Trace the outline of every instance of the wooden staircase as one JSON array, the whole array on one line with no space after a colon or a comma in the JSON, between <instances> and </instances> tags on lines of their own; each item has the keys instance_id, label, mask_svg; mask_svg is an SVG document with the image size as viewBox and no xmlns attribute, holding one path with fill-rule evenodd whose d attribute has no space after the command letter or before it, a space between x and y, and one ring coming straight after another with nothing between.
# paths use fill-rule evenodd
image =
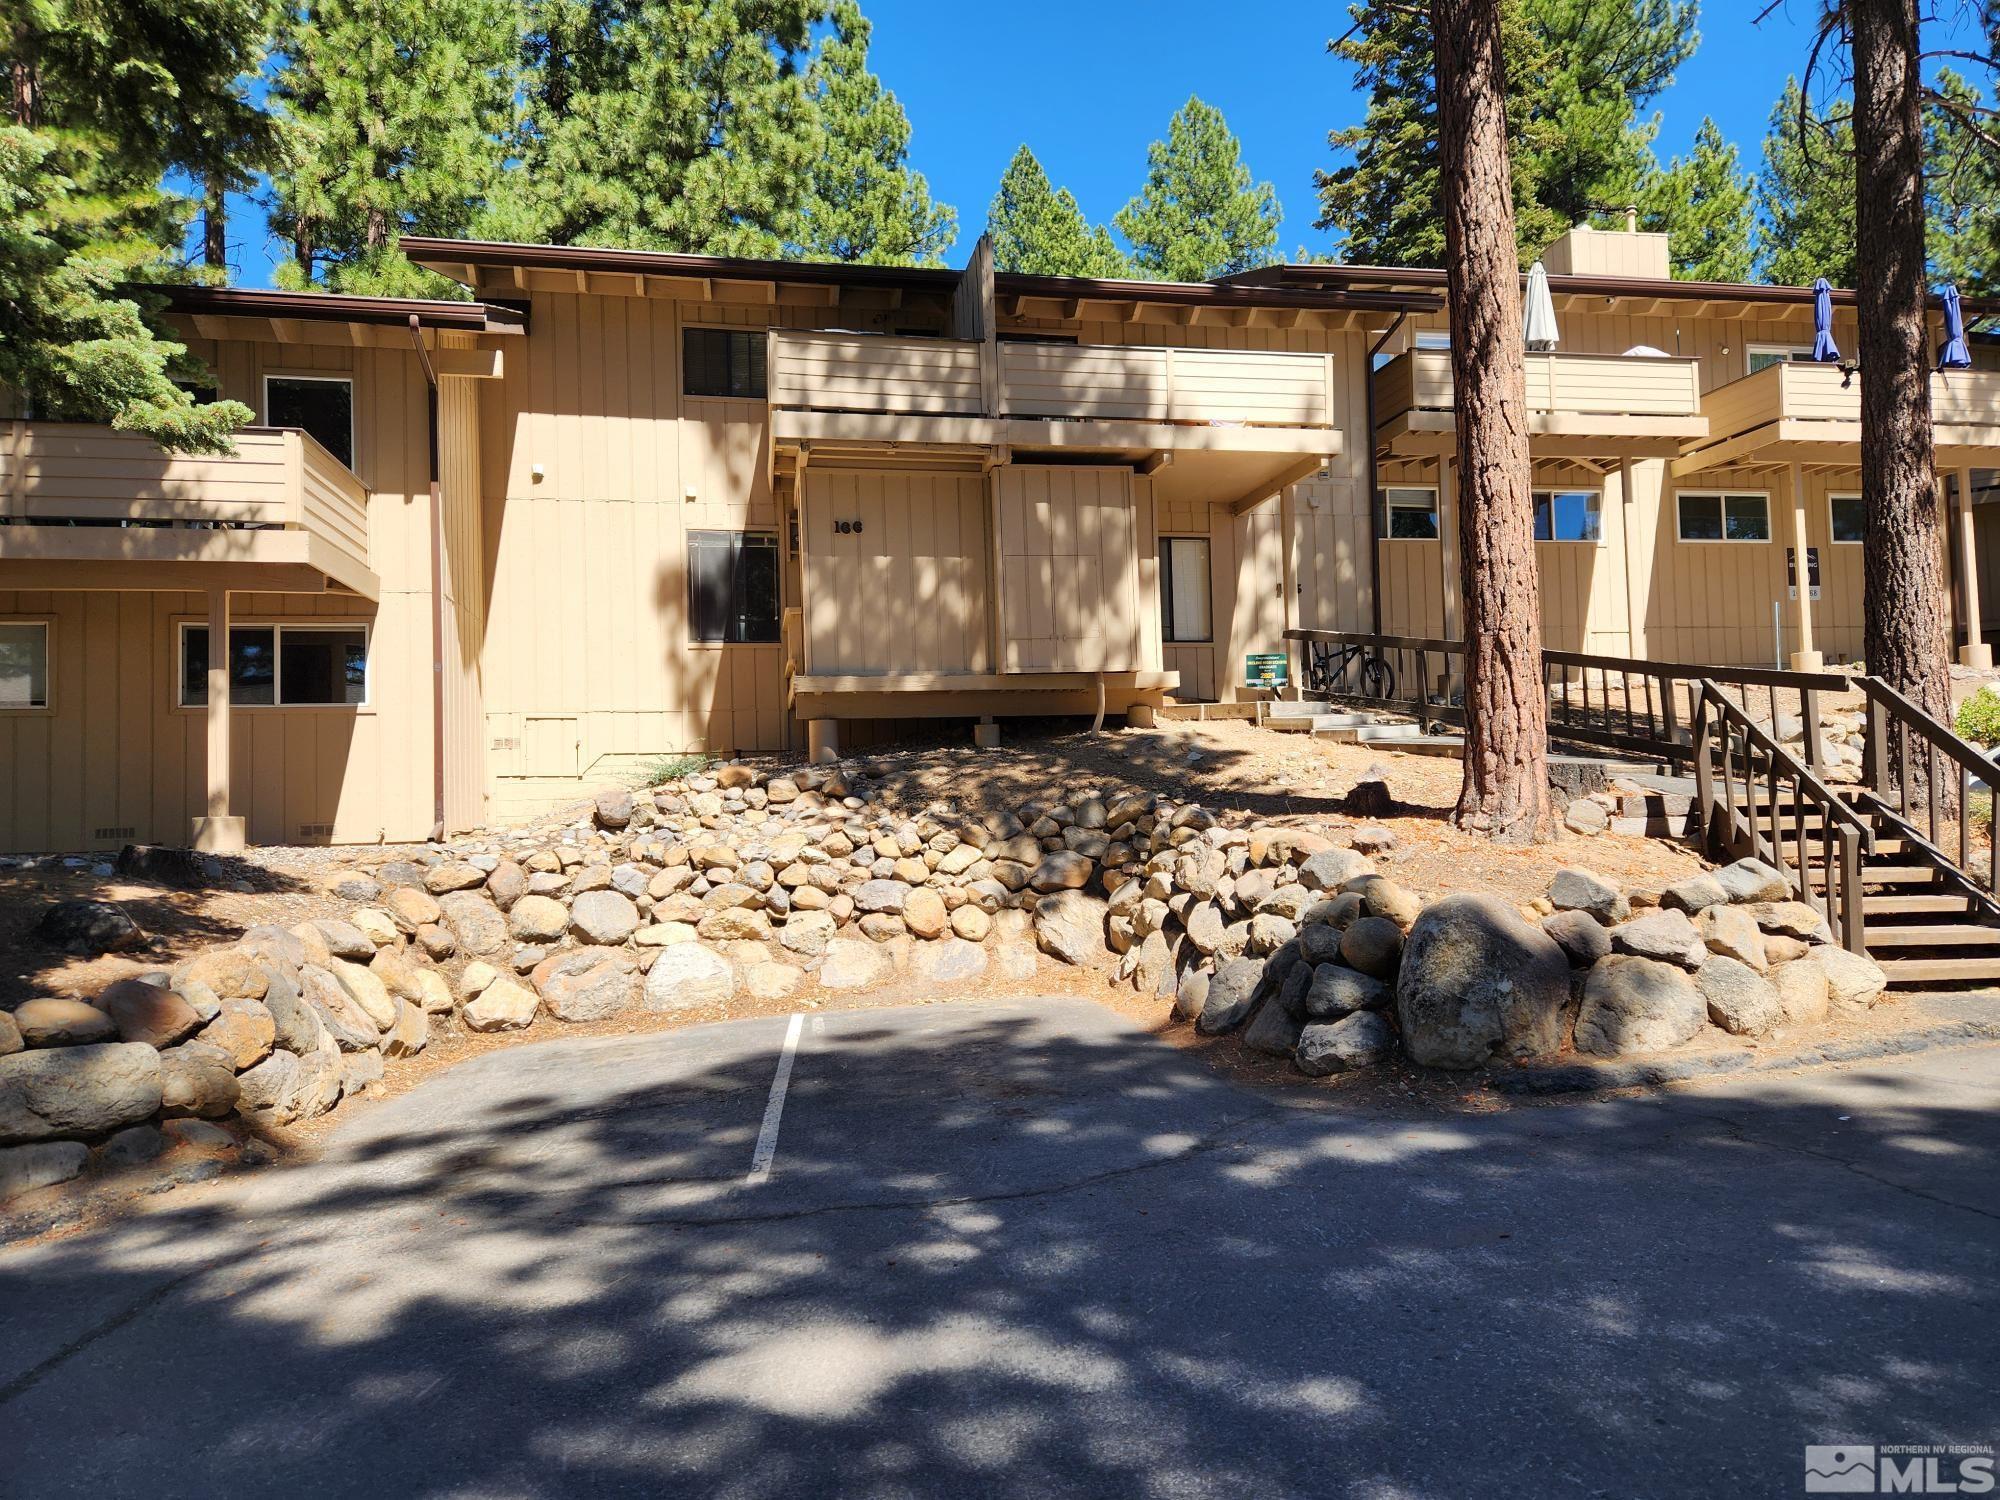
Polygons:
<instances>
[{"instance_id":1,"label":"wooden staircase","mask_svg":"<svg viewBox=\"0 0 2000 1500\"><path fill-rule=\"evenodd\" d=\"M1697 716L1695 769L1710 849L1719 856L1755 855L1785 872L1798 896L1821 910L1837 941L1876 960L1895 989L1924 989L1947 985L2000 985L2000 899L1996 899L1992 842L1954 809L1974 805L1975 790L1994 769L1974 750L1872 679L1856 679L1870 699L1869 759L1862 786L1832 786L1718 691L1704 694ZM1888 774L1892 749L1909 782L1899 788Z\"/></svg>"}]
</instances>

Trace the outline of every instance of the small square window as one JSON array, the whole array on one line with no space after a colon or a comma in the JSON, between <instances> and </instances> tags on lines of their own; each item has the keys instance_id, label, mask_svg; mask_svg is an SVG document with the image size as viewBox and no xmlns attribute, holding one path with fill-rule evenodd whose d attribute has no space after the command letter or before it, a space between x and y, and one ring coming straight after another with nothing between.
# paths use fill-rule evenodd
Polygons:
<instances>
[{"instance_id":1,"label":"small square window","mask_svg":"<svg viewBox=\"0 0 2000 1500\"><path fill-rule=\"evenodd\" d=\"M688 563L690 640L700 643L742 644L776 642L779 638L780 592L779 546L775 534L710 531L688 532Z\"/></svg>"},{"instance_id":2,"label":"small square window","mask_svg":"<svg viewBox=\"0 0 2000 1500\"><path fill-rule=\"evenodd\" d=\"M271 377L266 378L266 423L271 426L302 429L350 470L354 465L352 381L344 378L299 377Z\"/></svg>"},{"instance_id":3,"label":"small square window","mask_svg":"<svg viewBox=\"0 0 2000 1500\"><path fill-rule=\"evenodd\" d=\"M1384 533L1389 539L1436 540L1439 536L1437 492L1434 488L1416 487L1392 487L1382 491L1385 518Z\"/></svg>"},{"instance_id":4,"label":"small square window","mask_svg":"<svg viewBox=\"0 0 2000 1500\"><path fill-rule=\"evenodd\" d=\"M1210 542L1204 537L1164 537L1160 542L1163 639L1168 642L1207 642L1212 639L1211 602Z\"/></svg>"},{"instance_id":5,"label":"small square window","mask_svg":"<svg viewBox=\"0 0 2000 1500\"><path fill-rule=\"evenodd\" d=\"M1838 544L1862 544L1865 539L1865 507L1860 495L1832 495L1830 499L1830 525L1832 541Z\"/></svg>"},{"instance_id":6,"label":"small square window","mask_svg":"<svg viewBox=\"0 0 2000 1500\"><path fill-rule=\"evenodd\" d=\"M48 706L48 680L50 628L46 622L0 622L0 709L42 709Z\"/></svg>"},{"instance_id":7,"label":"small square window","mask_svg":"<svg viewBox=\"0 0 2000 1500\"><path fill-rule=\"evenodd\" d=\"M768 333L763 329L745 330L709 328L689 328L684 330L683 390L686 395L708 397L766 398Z\"/></svg>"},{"instance_id":8,"label":"small square window","mask_svg":"<svg viewBox=\"0 0 2000 1500\"><path fill-rule=\"evenodd\" d=\"M1538 490L1533 492L1534 516L1534 538L1539 541L1596 542L1601 540L1602 492L1587 490Z\"/></svg>"}]
</instances>

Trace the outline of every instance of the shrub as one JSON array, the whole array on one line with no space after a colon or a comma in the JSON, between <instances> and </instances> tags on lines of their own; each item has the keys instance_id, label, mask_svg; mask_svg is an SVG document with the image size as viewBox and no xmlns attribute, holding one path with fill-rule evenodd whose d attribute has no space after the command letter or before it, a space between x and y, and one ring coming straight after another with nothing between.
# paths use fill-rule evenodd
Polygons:
<instances>
[{"instance_id":1,"label":"shrub","mask_svg":"<svg viewBox=\"0 0 2000 1500\"><path fill-rule=\"evenodd\" d=\"M685 752L661 757L644 765L639 772L640 784L649 787L680 780L705 770L715 757L703 752Z\"/></svg>"},{"instance_id":2,"label":"shrub","mask_svg":"<svg viewBox=\"0 0 2000 1500\"><path fill-rule=\"evenodd\" d=\"M1983 687L1962 702L1958 710L1954 726L1957 734L1962 738L1985 744L2000 742L2000 694L1996 694L1991 687Z\"/></svg>"}]
</instances>

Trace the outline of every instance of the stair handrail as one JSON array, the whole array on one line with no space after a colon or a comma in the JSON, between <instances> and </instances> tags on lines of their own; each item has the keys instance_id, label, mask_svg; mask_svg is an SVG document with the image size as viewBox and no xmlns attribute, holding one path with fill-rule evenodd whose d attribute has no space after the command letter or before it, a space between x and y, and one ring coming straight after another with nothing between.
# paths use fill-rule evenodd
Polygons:
<instances>
[{"instance_id":1,"label":"stair handrail","mask_svg":"<svg viewBox=\"0 0 2000 1500\"><path fill-rule=\"evenodd\" d=\"M1984 880L1972 870L1970 803L1973 779L1991 788L2000 771L1999 766L1887 682L1871 675L1855 678L1867 702L1864 768L1866 790L1873 812L1956 889L1991 916L2000 916L2000 837L1995 837L1989 800L1989 850ZM1952 764L1958 775L1957 857L1946 850L1940 832L1948 805L1942 794L1941 759ZM1911 743L1913 737L1924 743L1922 826L1912 808ZM1899 773L1892 787L1892 766Z\"/></svg>"},{"instance_id":2,"label":"stair handrail","mask_svg":"<svg viewBox=\"0 0 2000 1500\"><path fill-rule=\"evenodd\" d=\"M1747 836L1749 852L1780 871L1802 900L1821 911L1839 945L1858 954L1866 951L1861 859L1875 851L1874 827L1870 821L1730 698L1715 680L1703 679L1694 706L1693 757L1703 836L1711 850L1738 852ZM1815 893L1807 851L1806 803L1818 812L1821 828L1838 832L1820 839L1824 898ZM1797 862L1784 854L1786 820L1777 807L1780 786L1792 792L1791 834ZM1766 818L1756 816L1758 769L1752 752L1762 757ZM1742 741L1743 805L1736 803L1736 744Z\"/></svg>"}]
</instances>

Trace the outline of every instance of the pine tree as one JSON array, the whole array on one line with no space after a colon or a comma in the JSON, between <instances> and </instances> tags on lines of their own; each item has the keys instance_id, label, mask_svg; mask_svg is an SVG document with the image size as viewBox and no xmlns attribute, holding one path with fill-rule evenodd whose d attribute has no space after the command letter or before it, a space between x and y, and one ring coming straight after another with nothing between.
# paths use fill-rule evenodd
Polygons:
<instances>
[{"instance_id":1,"label":"pine tree","mask_svg":"<svg viewBox=\"0 0 2000 1500\"><path fill-rule=\"evenodd\" d=\"M1642 193L1642 228L1668 234L1671 272L1678 279L1715 282L1747 281L1753 268L1754 184L1740 172L1737 146L1725 140L1713 119L1704 118L1687 159L1675 157L1665 170L1655 175Z\"/></svg>"},{"instance_id":2,"label":"pine tree","mask_svg":"<svg viewBox=\"0 0 2000 1500\"><path fill-rule=\"evenodd\" d=\"M817 115L804 78L813 27L829 15L822 0L525 0L523 114L508 153L514 164L498 181L474 230L496 238L744 255L779 255L797 229L821 146L812 128Z\"/></svg>"},{"instance_id":3,"label":"pine tree","mask_svg":"<svg viewBox=\"0 0 2000 1500\"><path fill-rule=\"evenodd\" d=\"M1104 226L1090 226L1070 190L1053 188L1038 159L1025 144L1018 148L988 209L987 232L992 239L996 269L1007 272L1114 279L1130 275L1131 269Z\"/></svg>"},{"instance_id":4,"label":"pine tree","mask_svg":"<svg viewBox=\"0 0 2000 1500\"><path fill-rule=\"evenodd\" d=\"M953 208L932 202L925 177L907 167L911 127L899 101L866 66L871 27L852 0L843 0L835 8L833 29L820 45L807 74L807 89L816 112L821 151L811 170L809 189L793 239L806 257L865 263L937 265L956 234L957 218Z\"/></svg>"},{"instance_id":5,"label":"pine tree","mask_svg":"<svg viewBox=\"0 0 2000 1500\"><path fill-rule=\"evenodd\" d=\"M1990 293L2000 282L2000 161L1965 125L1962 119L1932 104L1925 116L1925 160L1928 258L1933 280L1955 284L1963 293ZM1938 91L1974 114L1986 106L1979 90L1948 68L1940 70L1936 83Z\"/></svg>"},{"instance_id":6,"label":"pine tree","mask_svg":"<svg viewBox=\"0 0 2000 1500\"><path fill-rule=\"evenodd\" d=\"M255 60L260 13L240 0L128 0L117 9L46 0L12 10L0 47L11 88L7 123L0 125L0 384L18 393L34 416L113 424L180 451L227 452L231 433L254 415L235 402L197 404L173 380L200 372L155 318L161 300L139 284L175 278L188 204L160 189L164 172L221 170L216 144L201 141L202 129L229 123L238 139L250 137L242 77Z\"/></svg>"},{"instance_id":7,"label":"pine tree","mask_svg":"<svg viewBox=\"0 0 2000 1500\"><path fill-rule=\"evenodd\" d=\"M515 61L515 12L509 0L305 0L283 12L275 40L280 59L269 89L282 114L282 161L273 175L271 223L294 247L284 284L393 295L463 295L455 285L413 266L395 249L401 234L464 235L501 168Z\"/></svg>"},{"instance_id":8,"label":"pine tree","mask_svg":"<svg viewBox=\"0 0 2000 1500\"><path fill-rule=\"evenodd\" d=\"M1218 110L1193 97L1170 120L1167 138L1148 147L1148 176L1139 194L1112 221L1133 248L1132 263L1141 274L1170 281L1200 281L1270 263L1283 214L1271 183L1254 183L1250 170L1242 163L1240 145Z\"/></svg>"},{"instance_id":9,"label":"pine tree","mask_svg":"<svg viewBox=\"0 0 2000 1500\"><path fill-rule=\"evenodd\" d=\"M1851 112L1843 105L1824 112L1814 108L1801 116L1801 93L1796 79L1790 79L1771 116L1771 129L1764 146L1764 168L1757 185L1758 230L1757 271L1761 280L1783 285L1808 285L1820 276L1843 288L1855 285L1857 260L1855 219L1854 136Z\"/></svg>"},{"instance_id":10,"label":"pine tree","mask_svg":"<svg viewBox=\"0 0 2000 1500\"><path fill-rule=\"evenodd\" d=\"M1649 147L1657 122L1639 120L1637 113L1666 87L1698 41L1693 0L1501 0L1499 21L1508 85L1506 101L1517 243L1524 264L1561 231L1597 209L1635 203L1656 169ZM1370 101L1361 125L1329 134L1329 145L1352 160L1316 175L1321 206L1316 226L1337 232L1349 259L1407 266L1440 264L1444 248L1437 192L1438 121L1429 19L1412 7L1357 3L1348 12L1357 25L1329 49L1353 65Z\"/></svg>"}]
</instances>

